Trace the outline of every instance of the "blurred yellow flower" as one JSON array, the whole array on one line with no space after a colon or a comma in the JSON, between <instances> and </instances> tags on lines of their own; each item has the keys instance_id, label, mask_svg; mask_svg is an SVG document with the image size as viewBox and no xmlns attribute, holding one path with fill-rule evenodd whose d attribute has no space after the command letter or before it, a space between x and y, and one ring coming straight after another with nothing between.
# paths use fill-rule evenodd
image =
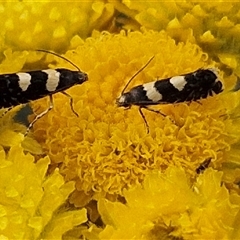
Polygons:
<instances>
[{"instance_id":1,"label":"blurred yellow flower","mask_svg":"<svg viewBox=\"0 0 240 240\"><path fill-rule=\"evenodd\" d=\"M115 100L120 94L128 79L138 70L153 56L156 56L149 66L133 81L133 85L190 72L202 67L215 65L198 46L190 43L178 44L164 32L145 31L144 33L136 32L123 33L116 35L94 33L93 37L88 39L84 45L80 45L76 50L67 52L66 57L74 62L85 72L89 74L89 81L79 86L71 88L68 92L74 99L74 106L80 117L78 118L73 114L67 98L61 94L54 95L54 110L37 122L34 128L34 135L49 155L53 166L58 166L66 181L71 180L76 181L76 190L70 199L77 206L81 206L91 199L107 195L116 198L125 188L129 188L142 181L149 170L154 169L164 169L171 165L182 166L192 177L199 164L209 157L213 158L214 166L218 167L227 156L231 144L237 141L239 131L236 127L231 133L232 120L227 117L228 111L234 108L233 99L239 102L239 93L224 93L201 101L201 104L194 102L190 104L160 105L156 107L169 116L165 118L153 113L145 112L146 118L150 127L150 134L146 134L146 129L142 120L135 107L130 110L116 109ZM47 107L47 100L43 99L32 104L34 111L40 112ZM231 89L235 78L231 77L225 83L225 89ZM61 60L58 66L65 67L70 66Z\"/></svg>"},{"instance_id":2,"label":"blurred yellow flower","mask_svg":"<svg viewBox=\"0 0 240 240\"><path fill-rule=\"evenodd\" d=\"M147 175L142 185L139 185L129 190L124 191L124 196L126 200L126 204L115 202L111 202L105 199L100 199L98 203L98 208L103 221L106 226L101 232L94 226L84 233L88 239L96 239L96 233L99 237L97 239L220 239L239 239L240 236L235 234L237 226L235 220L240 208L240 197L234 193L229 193L227 189L221 184L222 176L222 172L218 172L210 168L197 178L193 185L189 183L189 180L185 172L182 168L170 167L163 173L155 171Z\"/></svg>"},{"instance_id":3,"label":"blurred yellow flower","mask_svg":"<svg viewBox=\"0 0 240 240\"><path fill-rule=\"evenodd\" d=\"M50 161L48 157L42 158L36 163L34 163L34 157L29 154L24 154L23 149L19 146L13 146L7 154L1 147L0 152L0 220L0 233L1 239L61 239L64 233L87 220L85 210L71 210L64 207L64 203L74 188L74 182L65 183L63 178L56 169L53 174L46 177L46 172Z\"/></svg>"},{"instance_id":4,"label":"blurred yellow flower","mask_svg":"<svg viewBox=\"0 0 240 240\"><path fill-rule=\"evenodd\" d=\"M57 51L63 51L68 49L71 39L73 38L72 44L74 44L74 36L80 36L83 38L90 36L93 29L97 29L100 30L110 25L111 27L111 19L113 18L114 8L112 4L105 1L97 1L93 0L85 1L61 1L59 2L48 0L46 1L2 1L0 4L1 19L0 24L1 31L0 36L1 50L4 50L9 47L13 49L20 50L50 49Z\"/></svg>"},{"instance_id":5,"label":"blurred yellow flower","mask_svg":"<svg viewBox=\"0 0 240 240\"><path fill-rule=\"evenodd\" d=\"M152 2L146 1L137 1L131 0L127 1L113 1L114 7L120 12L116 17L116 23L122 26L122 28L130 30L139 30L142 26L148 29L159 31L164 29L172 37L178 41L189 41L196 43L206 51L207 51L209 55L219 59L225 66L232 68L237 75L240 76L240 63L236 66L232 66L231 62L239 62L240 34L240 26L239 22L240 14L240 3L237 1L220 1L218 0L209 2L203 1L190 1L186 2L176 1L156 1ZM230 64L226 59L231 54Z\"/></svg>"}]
</instances>

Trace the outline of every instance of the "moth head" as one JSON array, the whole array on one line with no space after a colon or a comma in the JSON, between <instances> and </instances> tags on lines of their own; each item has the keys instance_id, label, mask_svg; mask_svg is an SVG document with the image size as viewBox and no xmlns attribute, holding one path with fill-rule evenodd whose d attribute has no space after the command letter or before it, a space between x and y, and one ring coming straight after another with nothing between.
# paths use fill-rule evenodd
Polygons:
<instances>
[{"instance_id":1,"label":"moth head","mask_svg":"<svg viewBox=\"0 0 240 240\"><path fill-rule=\"evenodd\" d=\"M216 78L213 86L212 89L215 94L217 94L223 91L223 85L219 77L219 69L217 68L209 68L210 71L215 74Z\"/></svg>"},{"instance_id":2,"label":"moth head","mask_svg":"<svg viewBox=\"0 0 240 240\"><path fill-rule=\"evenodd\" d=\"M86 73L78 71L77 73L78 77L78 80L80 81L78 81L80 84L88 80L88 75Z\"/></svg>"},{"instance_id":3,"label":"moth head","mask_svg":"<svg viewBox=\"0 0 240 240\"><path fill-rule=\"evenodd\" d=\"M223 90L223 85L221 81L219 80L217 81L215 81L215 83L212 89L213 89L214 93L216 94L221 93L224 89Z\"/></svg>"},{"instance_id":4,"label":"moth head","mask_svg":"<svg viewBox=\"0 0 240 240\"><path fill-rule=\"evenodd\" d=\"M142 71L147 67L154 58L154 56L150 58L147 63L132 76L127 83L121 93L121 95L120 97L116 99L116 103L118 107L121 107L130 108L130 105L131 107L133 101L133 97L131 91L126 93L124 93L127 88L133 79Z\"/></svg>"},{"instance_id":5,"label":"moth head","mask_svg":"<svg viewBox=\"0 0 240 240\"><path fill-rule=\"evenodd\" d=\"M116 99L116 103L118 107L126 107L124 108L130 107L130 104L131 106L129 99L130 101L129 97L130 97L129 93L123 93L120 97Z\"/></svg>"}]
</instances>

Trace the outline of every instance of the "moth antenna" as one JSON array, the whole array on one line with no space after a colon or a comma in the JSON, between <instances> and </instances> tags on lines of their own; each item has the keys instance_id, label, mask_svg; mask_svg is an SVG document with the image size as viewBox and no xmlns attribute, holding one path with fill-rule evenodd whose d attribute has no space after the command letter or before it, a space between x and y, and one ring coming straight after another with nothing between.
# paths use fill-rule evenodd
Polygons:
<instances>
[{"instance_id":1,"label":"moth antenna","mask_svg":"<svg viewBox=\"0 0 240 240\"><path fill-rule=\"evenodd\" d=\"M150 58L147 63L134 74L130 79L124 88L121 93L122 96L124 92L129 85L132 80L142 71L148 66L155 56L154 56Z\"/></svg>"},{"instance_id":2,"label":"moth antenna","mask_svg":"<svg viewBox=\"0 0 240 240\"><path fill-rule=\"evenodd\" d=\"M79 71L81 72L81 71L77 65L76 65L68 59L62 56L57 54L57 53L46 50L38 49L36 49L36 51L41 52L43 52L51 54L63 59L64 60L71 64L73 66Z\"/></svg>"}]
</instances>

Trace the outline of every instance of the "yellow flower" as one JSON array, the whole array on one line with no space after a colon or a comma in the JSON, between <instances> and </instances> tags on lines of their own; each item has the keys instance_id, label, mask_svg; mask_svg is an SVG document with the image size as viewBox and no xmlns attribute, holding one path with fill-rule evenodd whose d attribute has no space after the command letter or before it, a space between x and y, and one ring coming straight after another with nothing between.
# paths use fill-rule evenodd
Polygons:
<instances>
[{"instance_id":1,"label":"yellow flower","mask_svg":"<svg viewBox=\"0 0 240 240\"><path fill-rule=\"evenodd\" d=\"M99 229L93 226L89 230L84 232L88 239L95 239L96 232L99 237L98 239L220 239L238 239L240 236L235 234L235 220L240 208L240 197L234 193L229 193L227 189L221 184L222 176L222 172L218 172L210 168L197 178L193 186L189 184L189 180L183 168L169 167L163 174L158 171L151 172L145 179L142 185L139 185L129 190L124 191L124 196L126 200L126 204L116 202L112 202L105 199L100 199L98 203L98 208L102 219L106 227L99 233Z\"/></svg>"},{"instance_id":2,"label":"yellow flower","mask_svg":"<svg viewBox=\"0 0 240 240\"><path fill-rule=\"evenodd\" d=\"M9 47L19 50L33 49L32 50L41 48L48 49L53 49L57 51L63 51L69 47L70 41L74 46L74 36L79 39L79 36L85 38L90 35L93 29L100 29L109 24L110 19L113 17L114 9L111 3L106 3L103 1L96 1L92 0L88 1L63 1L57 2L48 0L50 1L6 1L0 3L0 11L1 15L0 28L1 28L0 39L2 49L5 49Z\"/></svg>"},{"instance_id":3,"label":"yellow flower","mask_svg":"<svg viewBox=\"0 0 240 240\"><path fill-rule=\"evenodd\" d=\"M209 53L209 55L220 59L221 62L228 67L232 68L237 75L240 76L239 54L240 42L240 28L239 19L240 15L239 6L240 8L239 2L219 1L206 2L202 1L195 2L191 1L186 2L172 1L156 1L152 2L146 1L115 1L114 4L115 8L121 13L116 16L116 23L120 24L124 29L139 30L142 26L150 29L159 31L163 29L166 30L169 35L178 41L190 41L196 43Z\"/></svg>"},{"instance_id":4,"label":"yellow flower","mask_svg":"<svg viewBox=\"0 0 240 240\"><path fill-rule=\"evenodd\" d=\"M63 205L67 198L74 188L74 182L65 183L62 176L59 173L57 169L50 176L45 177L48 166L50 161L48 157L42 158L36 163L34 163L34 157L29 154L24 154L23 149L19 146L15 146L10 149L7 156L2 148L0 150L0 217L0 235L2 239L53 239L62 239L62 235L67 231L80 224L86 221L86 212L84 209L80 210L69 210Z\"/></svg>"},{"instance_id":5,"label":"yellow flower","mask_svg":"<svg viewBox=\"0 0 240 240\"><path fill-rule=\"evenodd\" d=\"M236 93L230 93L222 94L202 100L200 104L195 102L190 104L160 105L156 107L168 116L166 118L150 112L143 112L150 127L150 134L146 134L146 129L136 106L129 110L125 110L116 107L115 102L130 77L138 70L153 56L156 56L149 66L132 82L132 86L143 83L190 72L202 67L214 66L207 54L202 52L198 46L190 43L178 44L164 32L145 31L144 33L136 32L123 33L116 35L94 33L93 37L88 39L84 45L80 45L76 50L67 52L66 57L74 62L85 72L89 74L89 81L79 86L74 87L67 91L73 97L75 110L79 113L79 119L74 115L65 96L57 93L54 97L54 110L37 122L34 128L34 135L49 155L54 166L60 166L60 171L65 177L65 181L72 180L76 181L76 191L72 196L71 201L77 205L83 205L91 199L106 195L115 198L118 194L122 194L123 189L128 188L142 181L149 170L154 169L164 169L171 165L182 166L192 177L199 164L209 157L213 159L215 167L220 166L230 149L230 144L236 142L238 130L234 128L235 134L231 133L232 120L226 118L229 108L234 108L231 103L234 95L237 101ZM40 112L47 108L47 101L43 99L32 104L34 111ZM225 83L226 89L231 89L233 81L231 76ZM61 60L58 66L69 67L67 63ZM82 193L87 194L86 198L82 197Z\"/></svg>"}]
</instances>

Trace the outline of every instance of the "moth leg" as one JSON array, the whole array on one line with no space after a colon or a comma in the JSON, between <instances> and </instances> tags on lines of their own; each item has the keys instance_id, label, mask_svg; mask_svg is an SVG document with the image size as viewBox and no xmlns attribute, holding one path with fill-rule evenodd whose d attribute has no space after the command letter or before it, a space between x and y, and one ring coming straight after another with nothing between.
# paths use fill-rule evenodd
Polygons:
<instances>
[{"instance_id":1,"label":"moth leg","mask_svg":"<svg viewBox=\"0 0 240 240\"><path fill-rule=\"evenodd\" d=\"M29 124L27 129L24 135L24 136L28 135L28 134L30 130L36 122L38 120L48 113L49 111L53 109L53 99L52 95L49 95L50 100L49 105L49 106L46 110L39 114L35 116L35 117L31 123Z\"/></svg>"},{"instance_id":2,"label":"moth leg","mask_svg":"<svg viewBox=\"0 0 240 240\"><path fill-rule=\"evenodd\" d=\"M144 106L140 106L139 108L139 112L141 115L143 119L147 129L147 135L149 132L149 126L142 111L142 108L147 108Z\"/></svg>"},{"instance_id":3,"label":"moth leg","mask_svg":"<svg viewBox=\"0 0 240 240\"><path fill-rule=\"evenodd\" d=\"M5 109L3 113L1 114L0 118L4 117L6 114L14 108L14 106L12 106L10 107Z\"/></svg>"},{"instance_id":4,"label":"moth leg","mask_svg":"<svg viewBox=\"0 0 240 240\"><path fill-rule=\"evenodd\" d=\"M149 108L146 106L141 106L141 108L143 108L147 110L155 113L160 114L164 117L168 116L164 114L161 112L161 111Z\"/></svg>"},{"instance_id":5,"label":"moth leg","mask_svg":"<svg viewBox=\"0 0 240 240\"><path fill-rule=\"evenodd\" d=\"M139 111L145 123L147 130L147 135L149 132L149 126L144 115L142 111L142 107L143 108L147 110L155 113L160 114L164 117L168 116L164 114L161 112L161 111L149 108L146 106L140 106L139 109Z\"/></svg>"},{"instance_id":6,"label":"moth leg","mask_svg":"<svg viewBox=\"0 0 240 240\"><path fill-rule=\"evenodd\" d=\"M197 104L202 105L201 101L199 100L195 100L194 102L199 103ZM190 106L193 101L190 101L186 103L188 104L186 105Z\"/></svg>"},{"instance_id":7,"label":"moth leg","mask_svg":"<svg viewBox=\"0 0 240 240\"><path fill-rule=\"evenodd\" d=\"M69 98L70 104L71 109L74 114L78 117L79 117L78 113L74 110L73 105L73 99L70 95L63 91L61 93Z\"/></svg>"},{"instance_id":8,"label":"moth leg","mask_svg":"<svg viewBox=\"0 0 240 240\"><path fill-rule=\"evenodd\" d=\"M167 115L162 113L161 111L149 108L146 106L141 106L144 108L149 111L162 115L163 117L167 117ZM170 119L174 125L175 124L176 124L174 120L171 118Z\"/></svg>"}]
</instances>

